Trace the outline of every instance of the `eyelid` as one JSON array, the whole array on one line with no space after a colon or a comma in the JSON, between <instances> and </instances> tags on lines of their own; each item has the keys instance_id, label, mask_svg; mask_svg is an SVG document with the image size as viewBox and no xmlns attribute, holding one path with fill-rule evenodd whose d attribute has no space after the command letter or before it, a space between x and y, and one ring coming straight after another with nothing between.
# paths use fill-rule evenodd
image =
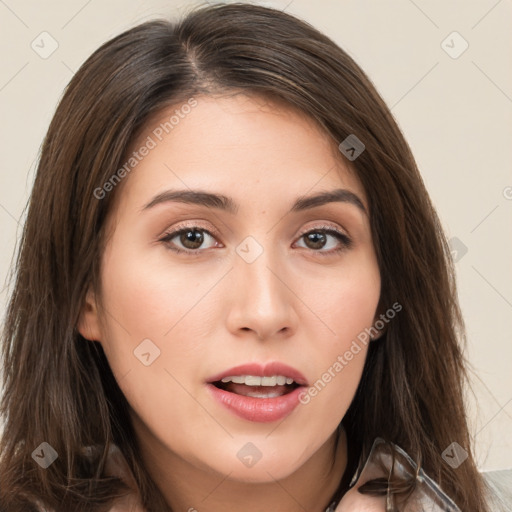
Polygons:
<instances>
[{"instance_id":1,"label":"eyelid","mask_svg":"<svg viewBox=\"0 0 512 512\"><path fill-rule=\"evenodd\" d=\"M304 235L312 231L321 230L327 230L336 232L344 236L349 239L349 235L343 230L337 226L333 224L326 223L324 222L323 224L310 226L300 231L298 236L299 238Z\"/></svg>"},{"instance_id":2,"label":"eyelid","mask_svg":"<svg viewBox=\"0 0 512 512\"><path fill-rule=\"evenodd\" d=\"M212 236L216 238L220 238L221 236L219 232L214 228L201 223L201 221L195 220L190 221L185 221L165 230L159 238L168 236L170 234L174 234L183 230L197 228L202 231L206 232Z\"/></svg>"}]
</instances>

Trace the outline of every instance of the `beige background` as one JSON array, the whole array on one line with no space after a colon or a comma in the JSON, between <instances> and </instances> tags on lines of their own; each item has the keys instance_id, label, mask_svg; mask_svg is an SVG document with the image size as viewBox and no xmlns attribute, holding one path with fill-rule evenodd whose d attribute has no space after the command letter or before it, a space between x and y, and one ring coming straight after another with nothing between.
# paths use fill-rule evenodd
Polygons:
<instances>
[{"instance_id":1,"label":"beige background","mask_svg":"<svg viewBox=\"0 0 512 512\"><path fill-rule=\"evenodd\" d=\"M456 237L468 250L457 262L459 293L469 335L468 357L477 373L474 385L478 401L472 401L471 414L480 468L488 470L512 468L512 340L512 235L511 230L512 196L512 67L512 0L449 1L403 0L316 0L275 1L266 3L302 17L335 40L363 67L387 102L409 141L449 238ZM30 192L40 145L63 89L80 65L101 43L142 21L161 16L175 16L197 3L173 0L102 0L41 1L0 0L0 31L2 39L2 64L0 68L1 151L0 184L0 287L0 306L3 318L8 290L3 286L23 220L22 211ZM52 37L59 46L46 60L31 48L45 37L45 49L49 49ZM466 43L470 46L457 57ZM46 31L50 36L39 36Z\"/></svg>"}]
</instances>

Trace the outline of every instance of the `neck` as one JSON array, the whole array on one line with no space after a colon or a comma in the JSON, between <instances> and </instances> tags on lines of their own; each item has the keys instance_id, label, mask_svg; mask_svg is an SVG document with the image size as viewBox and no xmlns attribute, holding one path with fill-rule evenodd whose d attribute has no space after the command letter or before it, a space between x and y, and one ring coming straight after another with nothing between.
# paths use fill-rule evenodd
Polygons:
<instances>
[{"instance_id":1,"label":"neck","mask_svg":"<svg viewBox=\"0 0 512 512\"><path fill-rule=\"evenodd\" d=\"M200 512L222 512L239 509L245 512L255 512L263 510L276 510L290 512L325 512L342 479L347 463L347 442L345 432L341 430L338 446L335 451L335 433L300 467L286 478L260 483L253 483L234 480L223 474L199 468L172 452L148 432L138 419L134 417L134 425L145 466L154 482L173 511Z\"/></svg>"}]
</instances>

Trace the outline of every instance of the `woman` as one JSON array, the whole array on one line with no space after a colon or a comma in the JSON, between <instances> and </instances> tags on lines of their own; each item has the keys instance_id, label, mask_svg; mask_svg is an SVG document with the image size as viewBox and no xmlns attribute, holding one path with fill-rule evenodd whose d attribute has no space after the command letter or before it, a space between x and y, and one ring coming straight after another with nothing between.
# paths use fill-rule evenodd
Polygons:
<instances>
[{"instance_id":1,"label":"woman","mask_svg":"<svg viewBox=\"0 0 512 512\"><path fill-rule=\"evenodd\" d=\"M154 20L127 31L99 48L73 77L55 114L44 143L20 249L15 286L9 306L3 343L5 368L2 410L5 426L0 452L0 498L5 511L60 510L218 511L235 509L292 511L415 510L487 511L484 484L475 466L462 396L466 376L461 344L463 329L447 244L412 155L391 114L365 74L343 50L307 24L281 11L234 3L197 10L177 24Z\"/></svg>"}]
</instances>

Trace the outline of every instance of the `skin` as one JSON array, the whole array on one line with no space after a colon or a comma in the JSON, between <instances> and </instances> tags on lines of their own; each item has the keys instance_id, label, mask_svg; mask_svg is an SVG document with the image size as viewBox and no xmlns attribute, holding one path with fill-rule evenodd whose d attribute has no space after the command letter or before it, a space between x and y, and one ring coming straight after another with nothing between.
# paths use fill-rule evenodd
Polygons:
<instances>
[{"instance_id":1,"label":"skin","mask_svg":"<svg viewBox=\"0 0 512 512\"><path fill-rule=\"evenodd\" d=\"M78 327L84 338L100 341L117 380L132 409L131 416L147 469L174 511L277 510L323 512L346 470L346 439L344 435L334 455L334 432L350 405L361 377L367 345L309 402L298 406L286 419L271 423L250 422L234 415L212 399L205 385L207 378L241 363L281 361L302 371L311 386L349 347L358 334L374 323L380 291L380 277L367 214L349 202L334 202L300 212L288 212L297 197L340 188L354 192L368 211L365 192L348 163L343 161L335 143L312 120L282 104L240 94L220 97L196 96L197 105L148 153L118 187L116 205L107 222L112 234L101 259L101 298L89 290ZM239 206L236 214L196 205L173 202L161 203L145 211L140 210L157 194L172 188L202 190L230 196ZM198 249L178 236L163 243L166 232L193 226L209 231ZM331 234L315 246L302 235L328 225L349 237L353 245L335 253L344 244ZM160 355L147 367L134 356L134 350L146 338L159 348ZM263 252L250 264L235 251L248 235L256 239ZM152 118L132 148L139 148L157 125L172 115L178 104ZM250 441L261 453L261 459L250 468L241 463L236 453ZM174 253L173 246L199 254Z\"/></svg>"}]
</instances>

